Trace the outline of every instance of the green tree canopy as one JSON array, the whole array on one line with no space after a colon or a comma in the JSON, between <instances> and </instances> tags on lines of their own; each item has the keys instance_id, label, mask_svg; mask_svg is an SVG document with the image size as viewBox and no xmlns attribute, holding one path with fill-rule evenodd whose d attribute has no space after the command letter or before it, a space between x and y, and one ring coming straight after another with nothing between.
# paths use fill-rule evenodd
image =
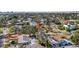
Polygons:
<instances>
[{"instance_id":1,"label":"green tree canopy","mask_svg":"<svg viewBox=\"0 0 79 59\"><path fill-rule=\"evenodd\" d=\"M71 38L72 42L75 42L73 43L78 44L79 38L79 29L77 30L72 34Z\"/></svg>"}]
</instances>

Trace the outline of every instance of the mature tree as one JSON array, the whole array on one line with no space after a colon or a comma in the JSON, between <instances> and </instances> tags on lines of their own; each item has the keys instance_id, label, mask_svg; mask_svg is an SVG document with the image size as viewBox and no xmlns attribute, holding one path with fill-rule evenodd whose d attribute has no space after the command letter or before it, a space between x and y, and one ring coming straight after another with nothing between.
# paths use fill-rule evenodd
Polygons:
<instances>
[{"instance_id":1,"label":"mature tree","mask_svg":"<svg viewBox=\"0 0 79 59\"><path fill-rule=\"evenodd\" d=\"M37 31L37 30L34 26L30 26L28 23L28 25L24 25L22 29L22 33L28 34L31 33L35 34Z\"/></svg>"},{"instance_id":2,"label":"mature tree","mask_svg":"<svg viewBox=\"0 0 79 59\"><path fill-rule=\"evenodd\" d=\"M0 33L3 32L2 28L0 28Z\"/></svg>"},{"instance_id":3,"label":"mature tree","mask_svg":"<svg viewBox=\"0 0 79 59\"><path fill-rule=\"evenodd\" d=\"M78 40L79 42L79 30L77 30L72 34L71 38L72 42L76 43L74 44L79 44Z\"/></svg>"},{"instance_id":4,"label":"mature tree","mask_svg":"<svg viewBox=\"0 0 79 59\"><path fill-rule=\"evenodd\" d=\"M15 31L13 26L12 26L10 27L9 28L9 33L14 33L14 31Z\"/></svg>"}]
</instances>

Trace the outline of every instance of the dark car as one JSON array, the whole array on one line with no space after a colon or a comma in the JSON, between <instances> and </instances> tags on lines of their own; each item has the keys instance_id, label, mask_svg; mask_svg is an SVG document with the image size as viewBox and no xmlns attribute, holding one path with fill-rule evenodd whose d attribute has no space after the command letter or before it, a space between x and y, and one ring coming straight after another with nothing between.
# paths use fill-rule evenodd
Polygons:
<instances>
[{"instance_id":1,"label":"dark car","mask_svg":"<svg viewBox=\"0 0 79 59\"><path fill-rule=\"evenodd\" d=\"M64 46L68 46L74 44L70 41L65 39L64 40L60 40L59 43L60 48L61 47Z\"/></svg>"}]
</instances>

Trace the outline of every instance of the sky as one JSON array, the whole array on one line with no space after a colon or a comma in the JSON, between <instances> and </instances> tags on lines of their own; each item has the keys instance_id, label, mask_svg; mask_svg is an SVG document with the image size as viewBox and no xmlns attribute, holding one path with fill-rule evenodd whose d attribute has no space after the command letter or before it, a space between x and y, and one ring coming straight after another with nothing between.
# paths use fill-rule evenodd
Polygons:
<instances>
[{"instance_id":1,"label":"sky","mask_svg":"<svg viewBox=\"0 0 79 59\"><path fill-rule=\"evenodd\" d=\"M78 0L0 0L0 11L4 11L2 12L7 11L17 11L17 12L21 11L22 13L22 11L31 12L43 12L47 11L45 12L56 11L78 11L79 9L78 4L79 6L79 4Z\"/></svg>"}]
</instances>

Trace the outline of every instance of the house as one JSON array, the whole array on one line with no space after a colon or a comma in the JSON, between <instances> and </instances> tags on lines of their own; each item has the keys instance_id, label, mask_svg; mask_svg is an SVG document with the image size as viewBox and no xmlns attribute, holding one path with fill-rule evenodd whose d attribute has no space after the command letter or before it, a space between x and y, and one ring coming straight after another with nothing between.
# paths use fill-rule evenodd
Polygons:
<instances>
[{"instance_id":1,"label":"house","mask_svg":"<svg viewBox=\"0 0 79 59\"><path fill-rule=\"evenodd\" d=\"M40 19L40 22L43 24L44 23L46 19Z\"/></svg>"},{"instance_id":2,"label":"house","mask_svg":"<svg viewBox=\"0 0 79 59\"><path fill-rule=\"evenodd\" d=\"M35 21L31 21L30 24L32 26L36 26L37 23Z\"/></svg>"},{"instance_id":3,"label":"house","mask_svg":"<svg viewBox=\"0 0 79 59\"><path fill-rule=\"evenodd\" d=\"M64 25L65 29L69 30L73 30L76 29L76 23L73 21L66 20L65 22L64 20Z\"/></svg>"},{"instance_id":4,"label":"house","mask_svg":"<svg viewBox=\"0 0 79 59\"><path fill-rule=\"evenodd\" d=\"M19 34L7 34L5 37L9 39L13 39L11 40L16 39L17 39L18 35Z\"/></svg>"},{"instance_id":5,"label":"house","mask_svg":"<svg viewBox=\"0 0 79 59\"><path fill-rule=\"evenodd\" d=\"M36 44L37 43L37 39L33 37L31 39L30 37L31 44Z\"/></svg>"},{"instance_id":6,"label":"house","mask_svg":"<svg viewBox=\"0 0 79 59\"><path fill-rule=\"evenodd\" d=\"M56 24L52 23L50 23L50 27L51 27L53 31L58 31L58 28Z\"/></svg>"},{"instance_id":7,"label":"house","mask_svg":"<svg viewBox=\"0 0 79 59\"><path fill-rule=\"evenodd\" d=\"M13 41L18 42L18 36L20 35L16 34L7 34L6 37L6 39L8 39L9 44Z\"/></svg>"},{"instance_id":8,"label":"house","mask_svg":"<svg viewBox=\"0 0 79 59\"><path fill-rule=\"evenodd\" d=\"M23 24L22 22L19 22L15 24L14 27L15 33L19 31L21 31Z\"/></svg>"},{"instance_id":9,"label":"house","mask_svg":"<svg viewBox=\"0 0 79 59\"><path fill-rule=\"evenodd\" d=\"M38 23L37 25L36 23L36 27L35 25L36 29L40 29L41 25Z\"/></svg>"},{"instance_id":10,"label":"house","mask_svg":"<svg viewBox=\"0 0 79 59\"><path fill-rule=\"evenodd\" d=\"M65 35L57 34L53 34L51 37L51 34L48 38L49 43L53 46L51 47L56 47L61 46L59 47L63 46L61 47L65 46L68 46L73 44L73 42L72 42L68 39L66 38L69 36Z\"/></svg>"},{"instance_id":11,"label":"house","mask_svg":"<svg viewBox=\"0 0 79 59\"><path fill-rule=\"evenodd\" d=\"M4 27L6 28L3 28L3 34L6 35L8 34L8 28Z\"/></svg>"},{"instance_id":12,"label":"house","mask_svg":"<svg viewBox=\"0 0 79 59\"><path fill-rule=\"evenodd\" d=\"M57 41L62 40L66 38L69 39L70 37L70 35L61 33L52 33L50 32L48 33L49 37L50 37L55 40Z\"/></svg>"},{"instance_id":13,"label":"house","mask_svg":"<svg viewBox=\"0 0 79 59\"><path fill-rule=\"evenodd\" d=\"M25 44L30 43L30 40L29 35L21 34L23 35L19 35L18 38L18 43L22 43L21 44L23 43L27 43Z\"/></svg>"},{"instance_id":14,"label":"house","mask_svg":"<svg viewBox=\"0 0 79 59\"><path fill-rule=\"evenodd\" d=\"M79 24L77 24L77 28L79 29Z\"/></svg>"},{"instance_id":15,"label":"house","mask_svg":"<svg viewBox=\"0 0 79 59\"><path fill-rule=\"evenodd\" d=\"M52 46L53 47L57 47L58 46L58 42L53 38L52 37L48 37L48 41Z\"/></svg>"},{"instance_id":16,"label":"house","mask_svg":"<svg viewBox=\"0 0 79 59\"><path fill-rule=\"evenodd\" d=\"M32 18L28 18L29 23L31 20L32 22Z\"/></svg>"},{"instance_id":17,"label":"house","mask_svg":"<svg viewBox=\"0 0 79 59\"><path fill-rule=\"evenodd\" d=\"M31 43L29 44L36 44L37 42L36 35L35 35L31 33L29 36L29 39Z\"/></svg>"},{"instance_id":18,"label":"house","mask_svg":"<svg viewBox=\"0 0 79 59\"><path fill-rule=\"evenodd\" d=\"M15 24L15 28L22 28L23 23L21 22L19 22Z\"/></svg>"},{"instance_id":19,"label":"house","mask_svg":"<svg viewBox=\"0 0 79 59\"><path fill-rule=\"evenodd\" d=\"M9 46L8 47L9 43L9 39L5 38L1 40L3 40L3 45L1 45L5 48L8 48Z\"/></svg>"}]
</instances>

